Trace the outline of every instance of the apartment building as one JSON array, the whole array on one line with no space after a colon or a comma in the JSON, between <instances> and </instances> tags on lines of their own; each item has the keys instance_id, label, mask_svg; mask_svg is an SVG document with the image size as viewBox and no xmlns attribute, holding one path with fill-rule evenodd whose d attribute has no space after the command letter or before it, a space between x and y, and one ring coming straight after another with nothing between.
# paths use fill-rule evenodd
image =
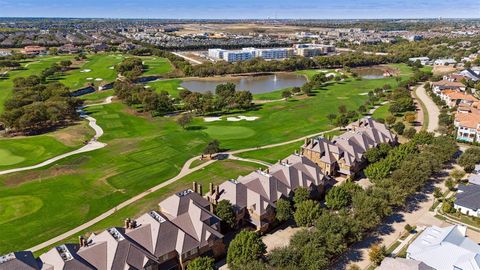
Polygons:
<instances>
[{"instance_id":1,"label":"apartment building","mask_svg":"<svg viewBox=\"0 0 480 270\"><path fill-rule=\"evenodd\" d=\"M331 53L335 52L335 47L331 45L313 44L298 44L294 46L297 55L305 57L311 57L323 55L328 55L326 54Z\"/></svg>"},{"instance_id":2,"label":"apartment building","mask_svg":"<svg viewBox=\"0 0 480 270\"><path fill-rule=\"evenodd\" d=\"M376 147L382 143L395 144L397 141L397 137L383 124L375 121L368 117L358 120L347 127L347 131L340 136L336 136L330 140L322 137L318 137L313 139L307 139L301 148L302 154L310 159L320 167L326 175L343 175L349 177L353 177L364 167L365 163L364 153L369 149Z\"/></svg>"},{"instance_id":3,"label":"apartment building","mask_svg":"<svg viewBox=\"0 0 480 270\"><path fill-rule=\"evenodd\" d=\"M244 48L240 50L211 49L208 50L208 55L211 59L218 60L223 60L229 62L235 62L249 60L257 57L269 60L278 59L284 59L293 56L293 49L289 48L275 48L261 49L250 47L252 48Z\"/></svg>"}]
</instances>

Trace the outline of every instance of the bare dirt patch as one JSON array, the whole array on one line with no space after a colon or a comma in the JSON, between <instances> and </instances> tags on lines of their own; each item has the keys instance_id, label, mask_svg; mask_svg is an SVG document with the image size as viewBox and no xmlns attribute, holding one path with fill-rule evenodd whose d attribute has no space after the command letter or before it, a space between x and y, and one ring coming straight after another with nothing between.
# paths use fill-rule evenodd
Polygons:
<instances>
[{"instance_id":1,"label":"bare dirt patch","mask_svg":"<svg viewBox=\"0 0 480 270\"><path fill-rule=\"evenodd\" d=\"M78 146L89 140L94 135L94 131L89 127L87 122L83 121L77 124L57 131L52 136L67 146L74 147Z\"/></svg>"},{"instance_id":2,"label":"bare dirt patch","mask_svg":"<svg viewBox=\"0 0 480 270\"><path fill-rule=\"evenodd\" d=\"M80 173L80 171L74 169L67 166L55 166L46 170L38 171L32 171L25 173L20 173L10 174L4 177L3 183L4 183L6 187L12 187L16 186L33 181L40 181L59 176Z\"/></svg>"},{"instance_id":3,"label":"bare dirt patch","mask_svg":"<svg viewBox=\"0 0 480 270\"><path fill-rule=\"evenodd\" d=\"M432 71L434 75L442 75L454 72L461 69L457 68L456 68L452 66L434 66Z\"/></svg>"}]
</instances>

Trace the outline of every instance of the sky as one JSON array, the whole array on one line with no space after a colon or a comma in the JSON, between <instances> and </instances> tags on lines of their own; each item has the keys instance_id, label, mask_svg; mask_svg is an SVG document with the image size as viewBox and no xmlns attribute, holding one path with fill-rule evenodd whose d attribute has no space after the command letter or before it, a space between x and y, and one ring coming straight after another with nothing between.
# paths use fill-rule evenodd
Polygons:
<instances>
[{"instance_id":1,"label":"sky","mask_svg":"<svg viewBox=\"0 0 480 270\"><path fill-rule=\"evenodd\" d=\"M346 19L371 18L480 18L480 0L304 0L300 1L296 0L0 0L0 17L49 17L124 18L162 18L185 19L247 19L251 18L260 19L276 18L281 19Z\"/></svg>"}]
</instances>

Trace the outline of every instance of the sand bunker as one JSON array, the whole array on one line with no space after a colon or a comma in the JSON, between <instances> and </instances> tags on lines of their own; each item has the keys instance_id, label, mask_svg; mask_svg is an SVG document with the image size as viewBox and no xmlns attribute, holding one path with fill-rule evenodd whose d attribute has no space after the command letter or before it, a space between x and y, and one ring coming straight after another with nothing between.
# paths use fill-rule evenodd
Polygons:
<instances>
[{"instance_id":1,"label":"sand bunker","mask_svg":"<svg viewBox=\"0 0 480 270\"><path fill-rule=\"evenodd\" d=\"M362 96L368 95L368 92L365 92L363 93L358 94Z\"/></svg>"},{"instance_id":2,"label":"sand bunker","mask_svg":"<svg viewBox=\"0 0 480 270\"><path fill-rule=\"evenodd\" d=\"M184 90L184 88L182 87L177 87L177 90Z\"/></svg>"},{"instance_id":3,"label":"sand bunker","mask_svg":"<svg viewBox=\"0 0 480 270\"><path fill-rule=\"evenodd\" d=\"M334 73L330 73L326 74L326 77L336 77L336 74Z\"/></svg>"},{"instance_id":4,"label":"sand bunker","mask_svg":"<svg viewBox=\"0 0 480 270\"><path fill-rule=\"evenodd\" d=\"M90 78L86 78L86 80L93 80L93 78L89 77Z\"/></svg>"},{"instance_id":5,"label":"sand bunker","mask_svg":"<svg viewBox=\"0 0 480 270\"><path fill-rule=\"evenodd\" d=\"M228 116L227 121L231 121L234 122L243 120L250 121L254 121L258 119L260 117L253 116L247 117L249 116L239 116L235 117L229 117Z\"/></svg>"},{"instance_id":6,"label":"sand bunker","mask_svg":"<svg viewBox=\"0 0 480 270\"><path fill-rule=\"evenodd\" d=\"M89 69L85 69L80 71L82 73L87 73L92 71Z\"/></svg>"},{"instance_id":7,"label":"sand bunker","mask_svg":"<svg viewBox=\"0 0 480 270\"><path fill-rule=\"evenodd\" d=\"M109 67L110 70L113 70L114 68L114 66Z\"/></svg>"},{"instance_id":8,"label":"sand bunker","mask_svg":"<svg viewBox=\"0 0 480 270\"><path fill-rule=\"evenodd\" d=\"M95 81L102 81L104 79L100 78L96 78Z\"/></svg>"},{"instance_id":9,"label":"sand bunker","mask_svg":"<svg viewBox=\"0 0 480 270\"><path fill-rule=\"evenodd\" d=\"M222 120L221 117L204 117L204 121L207 122L221 121Z\"/></svg>"},{"instance_id":10,"label":"sand bunker","mask_svg":"<svg viewBox=\"0 0 480 270\"><path fill-rule=\"evenodd\" d=\"M148 85L144 87L147 89L152 87Z\"/></svg>"}]
</instances>

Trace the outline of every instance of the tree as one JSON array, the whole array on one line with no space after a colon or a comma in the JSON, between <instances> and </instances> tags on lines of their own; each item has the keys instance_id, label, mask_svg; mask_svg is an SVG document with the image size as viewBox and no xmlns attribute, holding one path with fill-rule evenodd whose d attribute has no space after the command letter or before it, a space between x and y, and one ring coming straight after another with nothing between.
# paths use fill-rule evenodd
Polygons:
<instances>
[{"instance_id":1,"label":"tree","mask_svg":"<svg viewBox=\"0 0 480 270\"><path fill-rule=\"evenodd\" d=\"M416 121L416 113L412 112L406 112L404 116L404 120L409 123L412 123Z\"/></svg>"},{"instance_id":2,"label":"tree","mask_svg":"<svg viewBox=\"0 0 480 270\"><path fill-rule=\"evenodd\" d=\"M283 99L288 100L292 95L291 91L287 89L286 89L282 91L282 98L285 98Z\"/></svg>"},{"instance_id":3,"label":"tree","mask_svg":"<svg viewBox=\"0 0 480 270\"><path fill-rule=\"evenodd\" d=\"M384 245L380 246L376 244L375 244L373 245L372 245L369 251L369 258L371 262L378 266L379 265L380 265L386 255L386 249Z\"/></svg>"},{"instance_id":4,"label":"tree","mask_svg":"<svg viewBox=\"0 0 480 270\"><path fill-rule=\"evenodd\" d=\"M280 198L276 203L276 218L281 222L286 221L292 218L293 217L292 208L290 201Z\"/></svg>"},{"instance_id":5,"label":"tree","mask_svg":"<svg viewBox=\"0 0 480 270\"><path fill-rule=\"evenodd\" d=\"M442 207L442 211L446 213L455 213L456 210L455 209L452 201L448 200L447 200L443 202Z\"/></svg>"},{"instance_id":6,"label":"tree","mask_svg":"<svg viewBox=\"0 0 480 270\"><path fill-rule=\"evenodd\" d=\"M462 153L458 160L458 164L463 167L466 172L472 172L474 169L476 164L480 162L480 148L478 147L472 147L467 149L464 153Z\"/></svg>"},{"instance_id":7,"label":"tree","mask_svg":"<svg viewBox=\"0 0 480 270\"><path fill-rule=\"evenodd\" d=\"M445 186L451 191L453 191L455 188L455 184L453 180L451 179L453 178L448 178L445 183Z\"/></svg>"},{"instance_id":8,"label":"tree","mask_svg":"<svg viewBox=\"0 0 480 270\"><path fill-rule=\"evenodd\" d=\"M181 126L183 129L193 121L193 116L189 113L183 113L185 114L181 114L177 119L177 124Z\"/></svg>"},{"instance_id":9,"label":"tree","mask_svg":"<svg viewBox=\"0 0 480 270\"><path fill-rule=\"evenodd\" d=\"M464 171L460 169L454 169L450 172L450 176L457 182L461 180L465 175L465 171Z\"/></svg>"},{"instance_id":10,"label":"tree","mask_svg":"<svg viewBox=\"0 0 480 270\"><path fill-rule=\"evenodd\" d=\"M385 119L387 124L389 125L393 125L396 121L396 117L392 115L388 115Z\"/></svg>"},{"instance_id":11,"label":"tree","mask_svg":"<svg viewBox=\"0 0 480 270\"><path fill-rule=\"evenodd\" d=\"M220 145L219 141L215 140L213 140L208 143L203 152L205 154L209 155L210 157L214 154L220 152Z\"/></svg>"},{"instance_id":12,"label":"tree","mask_svg":"<svg viewBox=\"0 0 480 270\"><path fill-rule=\"evenodd\" d=\"M438 199L442 197L443 195L440 188L439 187L435 187L434 190L434 194L433 192L434 198Z\"/></svg>"},{"instance_id":13,"label":"tree","mask_svg":"<svg viewBox=\"0 0 480 270\"><path fill-rule=\"evenodd\" d=\"M338 127L343 127L347 126L349 122L349 118L344 114L342 114L338 116L335 121L335 125Z\"/></svg>"},{"instance_id":14,"label":"tree","mask_svg":"<svg viewBox=\"0 0 480 270\"><path fill-rule=\"evenodd\" d=\"M368 111L367 110L365 106L364 105L360 105L362 106L359 106L358 111L359 113L364 114Z\"/></svg>"},{"instance_id":15,"label":"tree","mask_svg":"<svg viewBox=\"0 0 480 270\"><path fill-rule=\"evenodd\" d=\"M318 202L316 202L312 200L306 200L299 204L294 214L294 218L296 223L298 226L307 227L312 226L315 222L320 216L322 212L321 208Z\"/></svg>"},{"instance_id":16,"label":"tree","mask_svg":"<svg viewBox=\"0 0 480 270\"><path fill-rule=\"evenodd\" d=\"M187 268L187 270L214 270L214 259L210 257L197 257L188 263Z\"/></svg>"},{"instance_id":17,"label":"tree","mask_svg":"<svg viewBox=\"0 0 480 270\"><path fill-rule=\"evenodd\" d=\"M415 136L416 132L416 129L412 127L411 127L407 129L403 132L403 136L409 139L411 139Z\"/></svg>"},{"instance_id":18,"label":"tree","mask_svg":"<svg viewBox=\"0 0 480 270\"><path fill-rule=\"evenodd\" d=\"M396 122L398 123L395 123L392 127L395 132L400 135L402 135L405 129L405 125L401 122Z\"/></svg>"},{"instance_id":19,"label":"tree","mask_svg":"<svg viewBox=\"0 0 480 270\"><path fill-rule=\"evenodd\" d=\"M235 237L231 242L228 249L227 256L227 262L229 269L235 270L242 269L242 266L247 264L250 262L259 260L266 252L266 247L260 238L257 233L250 231L243 230L235 236Z\"/></svg>"},{"instance_id":20,"label":"tree","mask_svg":"<svg viewBox=\"0 0 480 270\"><path fill-rule=\"evenodd\" d=\"M60 65L62 68L64 70L71 66L72 64L73 63L69 60L64 60L60 62Z\"/></svg>"},{"instance_id":21,"label":"tree","mask_svg":"<svg viewBox=\"0 0 480 270\"><path fill-rule=\"evenodd\" d=\"M300 187L295 190L295 191L293 199L295 207L301 203L305 201L310 199L310 192L308 188L302 187Z\"/></svg>"},{"instance_id":22,"label":"tree","mask_svg":"<svg viewBox=\"0 0 480 270\"><path fill-rule=\"evenodd\" d=\"M232 204L227 200L221 200L215 207L215 213L222 221L222 227L225 229L221 231L232 229L235 227L236 223L236 217Z\"/></svg>"},{"instance_id":23,"label":"tree","mask_svg":"<svg viewBox=\"0 0 480 270\"><path fill-rule=\"evenodd\" d=\"M349 193L341 186L335 186L329 190L325 198L326 204L328 208L335 210L339 210L348 206L349 204L350 198L351 200Z\"/></svg>"},{"instance_id":24,"label":"tree","mask_svg":"<svg viewBox=\"0 0 480 270\"><path fill-rule=\"evenodd\" d=\"M337 118L336 114L331 114L333 113L329 114L328 113L327 118L331 124L332 124L335 119Z\"/></svg>"}]
</instances>

